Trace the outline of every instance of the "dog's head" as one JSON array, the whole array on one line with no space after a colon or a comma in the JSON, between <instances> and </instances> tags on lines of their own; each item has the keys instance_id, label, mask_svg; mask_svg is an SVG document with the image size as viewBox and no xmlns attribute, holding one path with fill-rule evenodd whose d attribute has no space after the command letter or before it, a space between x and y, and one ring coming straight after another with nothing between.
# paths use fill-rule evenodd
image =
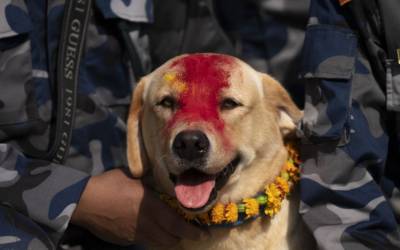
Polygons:
<instances>
[{"instance_id":1,"label":"dog's head","mask_svg":"<svg viewBox=\"0 0 400 250\"><path fill-rule=\"evenodd\" d=\"M289 135L295 128L295 123L301 118L301 113L296 107L285 90L273 79L265 74L258 73L242 61L230 56L215 54L193 54L173 58L149 75L142 79L135 90L128 122L128 158L130 169L134 176L141 177L147 168L151 168L156 185L160 191L176 197L182 207L189 211L203 212L211 207L216 200L221 199L236 201L242 193L252 192L279 172L279 168L267 166L273 165L276 157L282 152L284 137Z\"/></svg>"}]
</instances>

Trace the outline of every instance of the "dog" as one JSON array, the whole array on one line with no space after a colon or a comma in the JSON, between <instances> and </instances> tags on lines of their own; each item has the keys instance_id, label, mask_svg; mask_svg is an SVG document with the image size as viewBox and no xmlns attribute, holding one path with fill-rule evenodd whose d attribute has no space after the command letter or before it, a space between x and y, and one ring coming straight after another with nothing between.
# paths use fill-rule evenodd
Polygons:
<instances>
[{"instance_id":1,"label":"dog","mask_svg":"<svg viewBox=\"0 0 400 250\"><path fill-rule=\"evenodd\" d=\"M244 62L232 56L208 53L182 55L171 59L154 71L140 80L134 92L128 120L127 152L130 169L134 177L141 177L150 170L153 179L154 187L159 192L175 198L180 210L191 216L207 213L217 204L240 203L245 197L253 197L279 176L289 155L284 142L293 139L296 126L302 116L302 112L297 108L284 88L269 75L257 72ZM279 204L280 210L272 218L266 217L253 219L235 227L210 227L210 240L198 242L183 240L178 249L298 249L313 249L313 240L298 213L299 197L296 190Z\"/></svg>"}]
</instances>

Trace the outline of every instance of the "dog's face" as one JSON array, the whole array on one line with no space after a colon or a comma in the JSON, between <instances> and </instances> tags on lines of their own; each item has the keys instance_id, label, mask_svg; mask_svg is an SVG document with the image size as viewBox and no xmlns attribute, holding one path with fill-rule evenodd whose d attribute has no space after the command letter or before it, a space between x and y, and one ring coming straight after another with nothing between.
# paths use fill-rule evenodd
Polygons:
<instances>
[{"instance_id":1,"label":"dog's face","mask_svg":"<svg viewBox=\"0 0 400 250\"><path fill-rule=\"evenodd\" d=\"M146 167L150 167L157 187L160 191L176 197L182 207L191 212L202 212L208 209L219 199L226 199L234 201L242 194L259 188L257 182L264 183L270 178L272 179L279 169L269 169L264 164L273 163L272 159L282 151L284 136L294 129L295 123L301 115L281 86L271 78L255 71L241 61L233 57L215 54L192 54L172 59L152 73L142 79L134 93L134 98L128 123L128 159L132 173L136 176L141 176ZM254 182L252 178L262 179ZM252 186L247 188L242 185Z\"/></svg>"}]
</instances>

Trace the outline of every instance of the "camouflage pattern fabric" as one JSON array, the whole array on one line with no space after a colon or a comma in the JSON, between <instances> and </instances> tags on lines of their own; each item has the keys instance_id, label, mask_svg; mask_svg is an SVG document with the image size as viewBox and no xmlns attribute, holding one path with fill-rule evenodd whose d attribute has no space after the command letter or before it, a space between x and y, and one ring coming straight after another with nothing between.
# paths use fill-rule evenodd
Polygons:
<instances>
[{"instance_id":1,"label":"camouflage pattern fabric","mask_svg":"<svg viewBox=\"0 0 400 250\"><path fill-rule=\"evenodd\" d=\"M388 158L388 154L399 155L400 142L399 114L386 111L385 92L381 89L372 72L370 63L367 59L362 44L354 28L350 14L346 8L340 7L337 0L311 0L310 15L305 40L302 76L306 79L306 97L303 123L304 143L302 147L303 166L301 184L301 212L305 221L315 237L320 249L338 250L373 249L400 249L399 226L399 188L400 180L398 159Z\"/></svg>"},{"instance_id":2,"label":"camouflage pattern fabric","mask_svg":"<svg viewBox=\"0 0 400 250\"><path fill-rule=\"evenodd\" d=\"M237 51L237 55L253 67L259 71L268 73L281 82L289 92L298 106L303 107L304 101L304 80L298 78L301 61L301 50L303 46L304 36L308 13L309 4L309 0L254 0L250 1L236 0L218 0L216 3L218 13L223 27L227 31L234 43Z\"/></svg>"},{"instance_id":3,"label":"camouflage pattern fabric","mask_svg":"<svg viewBox=\"0 0 400 250\"><path fill-rule=\"evenodd\" d=\"M55 80L56 60L65 1L58 0L44 1L1 0L0 5L0 206L0 249L55 249L57 243L68 225L71 215L90 176L99 174L111 168L126 166L125 153L125 121L130 100L130 95L135 81L123 52L114 27L109 24L118 18L133 22L150 22L152 17L150 1L143 0L129 1L116 0L95 2L87 34L86 46L80 67L76 119L72 135L71 149L64 165L59 165L44 161L26 157L47 149L52 137L51 129L54 124L55 100Z\"/></svg>"}]
</instances>

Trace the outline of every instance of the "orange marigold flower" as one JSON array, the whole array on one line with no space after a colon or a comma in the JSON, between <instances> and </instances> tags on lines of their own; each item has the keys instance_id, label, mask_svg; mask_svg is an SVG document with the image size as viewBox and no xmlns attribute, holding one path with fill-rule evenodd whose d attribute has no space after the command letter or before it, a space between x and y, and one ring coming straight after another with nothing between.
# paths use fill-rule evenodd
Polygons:
<instances>
[{"instance_id":1,"label":"orange marigold flower","mask_svg":"<svg viewBox=\"0 0 400 250\"><path fill-rule=\"evenodd\" d=\"M285 193L288 193L289 191L289 185L287 181L283 178L279 176L278 176L275 181L277 186Z\"/></svg>"},{"instance_id":2,"label":"orange marigold flower","mask_svg":"<svg viewBox=\"0 0 400 250\"><path fill-rule=\"evenodd\" d=\"M280 189L278 188L276 184L272 183L268 185L267 186L265 192L267 196L267 200L269 201L275 199L280 199L282 197L282 193Z\"/></svg>"},{"instance_id":3,"label":"orange marigold flower","mask_svg":"<svg viewBox=\"0 0 400 250\"><path fill-rule=\"evenodd\" d=\"M266 208L264 211L265 215L270 216L268 217L273 217L274 215L273 210L269 208Z\"/></svg>"},{"instance_id":4,"label":"orange marigold flower","mask_svg":"<svg viewBox=\"0 0 400 250\"><path fill-rule=\"evenodd\" d=\"M287 161L284 167L284 170L289 173L293 173L296 172L297 168L294 165L292 161Z\"/></svg>"},{"instance_id":5,"label":"orange marigold flower","mask_svg":"<svg viewBox=\"0 0 400 250\"><path fill-rule=\"evenodd\" d=\"M219 203L217 203L213 208L211 212L211 221L216 224L219 224L223 222L224 220L224 211L225 209L223 204Z\"/></svg>"},{"instance_id":6,"label":"orange marigold flower","mask_svg":"<svg viewBox=\"0 0 400 250\"><path fill-rule=\"evenodd\" d=\"M259 205L256 199L252 198L245 198L244 200L243 198L243 202L245 206L246 219L247 218L260 214L259 213Z\"/></svg>"},{"instance_id":7,"label":"orange marigold flower","mask_svg":"<svg viewBox=\"0 0 400 250\"><path fill-rule=\"evenodd\" d=\"M295 167L293 163L294 162L289 161L285 164L284 171L285 171L289 174L290 178L294 180L295 181L297 181L299 178L300 171L299 168Z\"/></svg>"},{"instance_id":8,"label":"orange marigold flower","mask_svg":"<svg viewBox=\"0 0 400 250\"><path fill-rule=\"evenodd\" d=\"M264 209L265 214L271 217L272 217L277 213L278 213L281 207L281 202L279 201L280 202L269 203L265 210Z\"/></svg>"},{"instance_id":9,"label":"orange marigold flower","mask_svg":"<svg viewBox=\"0 0 400 250\"><path fill-rule=\"evenodd\" d=\"M226 208L225 209L225 218L227 222L232 223L236 222L238 219L238 208L236 204L231 202L232 203L227 204Z\"/></svg>"},{"instance_id":10,"label":"orange marigold flower","mask_svg":"<svg viewBox=\"0 0 400 250\"><path fill-rule=\"evenodd\" d=\"M277 213L280 210L281 206L281 202L284 194L283 194L281 189L276 185L273 183L271 184L270 184L266 187L267 203L266 209L264 210L265 214L271 217Z\"/></svg>"}]
</instances>

